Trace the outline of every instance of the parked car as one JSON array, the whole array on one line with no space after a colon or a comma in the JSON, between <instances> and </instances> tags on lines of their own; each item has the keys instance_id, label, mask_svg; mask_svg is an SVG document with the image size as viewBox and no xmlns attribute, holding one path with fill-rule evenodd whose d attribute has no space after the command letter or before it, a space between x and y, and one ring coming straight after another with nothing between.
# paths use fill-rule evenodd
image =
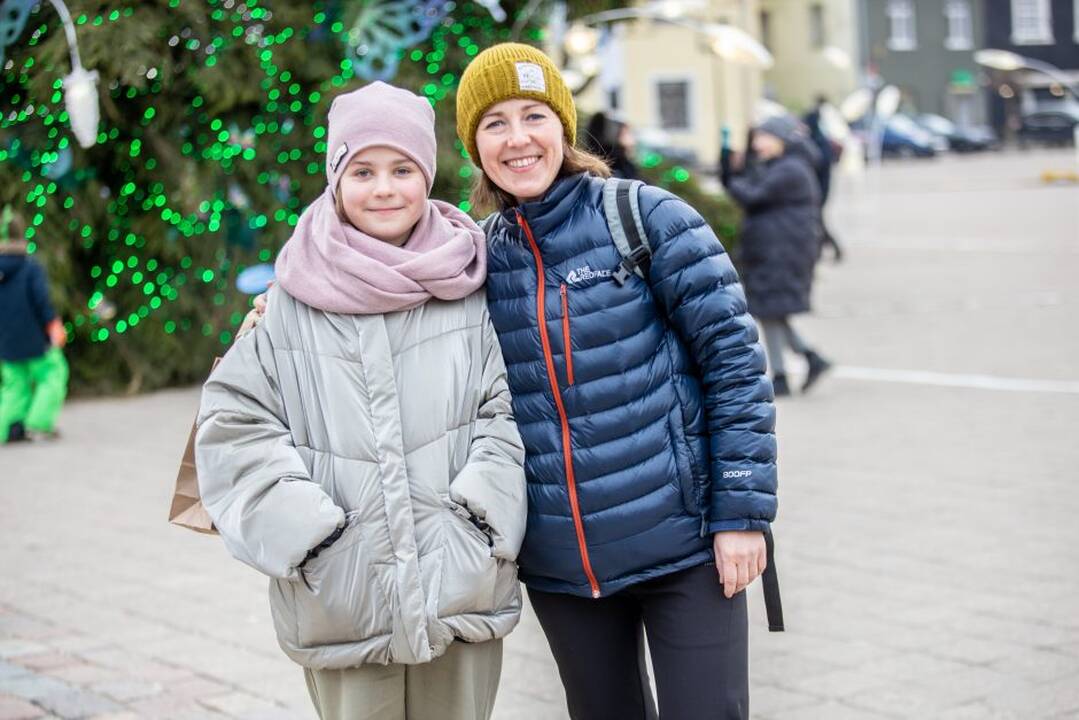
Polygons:
<instances>
[{"instance_id":1,"label":"parked car","mask_svg":"<svg viewBox=\"0 0 1079 720\"><path fill-rule=\"evenodd\" d=\"M1067 145L1075 142L1075 128L1079 121L1079 112L1067 110L1046 110L1032 113L1022 117L1022 124L1017 134L1020 145L1024 146L1032 142L1056 145Z\"/></svg>"},{"instance_id":2,"label":"parked car","mask_svg":"<svg viewBox=\"0 0 1079 720\"><path fill-rule=\"evenodd\" d=\"M942 116L928 113L917 116L916 123L935 136L943 140L946 148L955 152L968 152L981 151L994 147L997 143L996 135L990 128L983 126L975 126L963 127Z\"/></svg>"},{"instance_id":3,"label":"parked car","mask_svg":"<svg viewBox=\"0 0 1079 720\"><path fill-rule=\"evenodd\" d=\"M882 140L882 150L884 155L894 155L902 157L921 157L925 158L934 157L937 152L932 134L917 124L910 117L903 115L895 115L889 119L885 127Z\"/></svg>"}]
</instances>

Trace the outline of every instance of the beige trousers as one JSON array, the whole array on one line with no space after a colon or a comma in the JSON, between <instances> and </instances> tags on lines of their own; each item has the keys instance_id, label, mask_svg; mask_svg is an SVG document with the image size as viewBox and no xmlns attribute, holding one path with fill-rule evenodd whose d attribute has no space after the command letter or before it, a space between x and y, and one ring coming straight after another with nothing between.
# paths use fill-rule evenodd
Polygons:
<instances>
[{"instance_id":1,"label":"beige trousers","mask_svg":"<svg viewBox=\"0 0 1079 720\"><path fill-rule=\"evenodd\" d=\"M502 639L474 644L457 641L451 643L445 654L431 662L417 665L367 665L339 670L305 670L307 687L321 720L488 720L493 710L502 664Z\"/></svg>"}]
</instances>

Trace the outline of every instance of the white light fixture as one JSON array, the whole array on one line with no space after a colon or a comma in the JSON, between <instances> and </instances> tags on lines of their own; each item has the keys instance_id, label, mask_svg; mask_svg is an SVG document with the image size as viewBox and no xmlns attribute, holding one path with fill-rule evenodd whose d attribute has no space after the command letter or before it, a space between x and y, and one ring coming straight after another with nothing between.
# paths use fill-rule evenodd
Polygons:
<instances>
[{"instance_id":1,"label":"white light fixture","mask_svg":"<svg viewBox=\"0 0 1079 720\"><path fill-rule=\"evenodd\" d=\"M841 114L847 122L854 122L866 115L873 103L873 92L867 88L859 88L842 101L839 108Z\"/></svg>"},{"instance_id":2,"label":"white light fixture","mask_svg":"<svg viewBox=\"0 0 1079 720\"><path fill-rule=\"evenodd\" d=\"M974 52L974 58L975 62L986 67L1002 71L1009 72L1025 67L1024 59L1016 53L1004 50L994 49L985 49Z\"/></svg>"},{"instance_id":3,"label":"white light fixture","mask_svg":"<svg viewBox=\"0 0 1079 720\"><path fill-rule=\"evenodd\" d=\"M764 70L774 66L774 60L770 52L750 35L739 28L725 24L711 24L704 27L704 31L709 38L709 46L716 55L728 61Z\"/></svg>"},{"instance_id":4,"label":"white light fixture","mask_svg":"<svg viewBox=\"0 0 1079 720\"><path fill-rule=\"evenodd\" d=\"M579 57L588 55L594 52L599 43L599 34L597 30L580 23L575 23L565 32L563 44L566 50L571 56Z\"/></svg>"},{"instance_id":5,"label":"white light fixture","mask_svg":"<svg viewBox=\"0 0 1079 720\"><path fill-rule=\"evenodd\" d=\"M65 106L72 130L81 147L88 148L97 143L99 118L100 119L97 87L98 75L96 71L87 71L80 66L63 79Z\"/></svg>"},{"instance_id":6,"label":"white light fixture","mask_svg":"<svg viewBox=\"0 0 1079 720\"><path fill-rule=\"evenodd\" d=\"M895 85L886 85L880 92L877 97L876 104L876 113L882 120L886 120L894 115L898 109L902 98L900 90Z\"/></svg>"},{"instance_id":7,"label":"white light fixture","mask_svg":"<svg viewBox=\"0 0 1079 720\"><path fill-rule=\"evenodd\" d=\"M839 70L848 70L852 65L852 61L850 55L844 50L835 46L828 46L821 51L824 59Z\"/></svg>"},{"instance_id":8,"label":"white light fixture","mask_svg":"<svg viewBox=\"0 0 1079 720\"><path fill-rule=\"evenodd\" d=\"M79 56L75 30L67 8L62 0L49 0L60 16L63 23L71 57L72 72L63 79L65 106L72 130L81 147L88 148L97 142L97 130L100 117L97 87L98 75L97 71L88 71L82 67Z\"/></svg>"}]
</instances>

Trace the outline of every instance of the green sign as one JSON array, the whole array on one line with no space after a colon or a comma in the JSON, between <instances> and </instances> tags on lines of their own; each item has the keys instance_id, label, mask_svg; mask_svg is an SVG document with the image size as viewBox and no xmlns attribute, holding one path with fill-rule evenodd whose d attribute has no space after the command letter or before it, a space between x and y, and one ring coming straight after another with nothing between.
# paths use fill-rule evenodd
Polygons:
<instances>
[{"instance_id":1,"label":"green sign","mask_svg":"<svg viewBox=\"0 0 1079 720\"><path fill-rule=\"evenodd\" d=\"M966 69L955 69L951 75L951 84L956 87L973 88L975 84L975 80L974 73Z\"/></svg>"}]
</instances>

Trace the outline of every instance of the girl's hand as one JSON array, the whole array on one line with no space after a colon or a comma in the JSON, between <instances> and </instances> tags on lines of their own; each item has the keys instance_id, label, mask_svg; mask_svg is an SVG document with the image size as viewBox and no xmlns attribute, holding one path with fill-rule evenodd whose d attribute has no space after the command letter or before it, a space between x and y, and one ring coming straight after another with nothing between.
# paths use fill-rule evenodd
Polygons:
<instances>
[{"instance_id":1,"label":"girl's hand","mask_svg":"<svg viewBox=\"0 0 1079 720\"><path fill-rule=\"evenodd\" d=\"M714 534L714 548L717 571L724 588L724 594L728 599L742 591L755 579L762 574L767 564L766 546L763 531L727 531Z\"/></svg>"},{"instance_id":2,"label":"girl's hand","mask_svg":"<svg viewBox=\"0 0 1079 720\"><path fill-rule=\"evenodd\" d=\"M267 305L266 297L266 293L262 293L255 297L253 309L247 314L237 333L238 338L251 330L261 321L262 317L265 313Z\"/></svg>"}]
</instances>

